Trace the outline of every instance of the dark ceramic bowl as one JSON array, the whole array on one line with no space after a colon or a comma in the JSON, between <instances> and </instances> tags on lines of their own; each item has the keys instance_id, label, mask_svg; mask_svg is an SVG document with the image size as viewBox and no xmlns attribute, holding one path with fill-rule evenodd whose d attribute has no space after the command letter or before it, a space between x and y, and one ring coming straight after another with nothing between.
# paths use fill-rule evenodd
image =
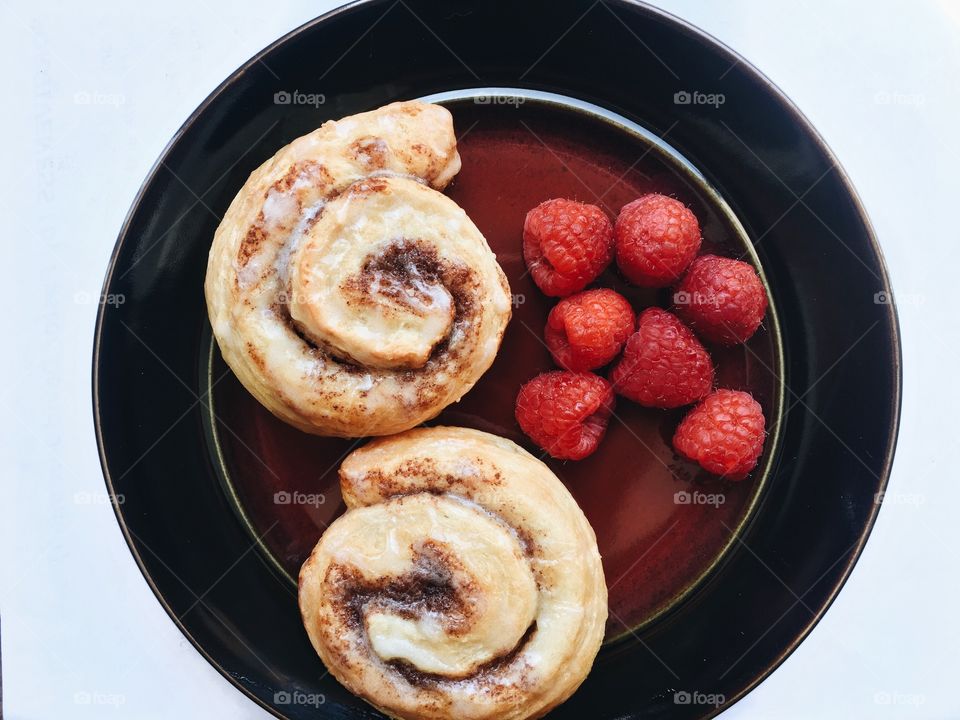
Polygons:
<instances>
[{"instance_id":1,"label":"dark ceramic bowl","mask_svg":"<svg viewBox=\"0 0 960 720\"><path fill-rule=\"evenodd\" d=\"M495 365L463 402L446 410L439 421L496 432L532 448L512 420L512 403L520 383L551 365L538 336L551 303L529 281L518 248L525 209L548 197L567 196L602 205L610 214L642 192L656 190L680 197L699 216L707 250L746 259L760 270L772 301L763 328L746 346L713 352L721 385L751 390L764 407L770 432L759 468L746 482L722 484L673 456L668 439L681 413L655 413L622 401L601 450L585 462L551 464L595 525L612 601L607 641L583 687L551 718L709 717L723 710L769 674L807 634L838 592L868 538L891 466L900 402L900 358L897 322L882 258L863 209L840 166L808 122L770 82L720 43L658 10L631 3L403 1L356 3L308 23L250 61L211 95L172 140L140 191L121 232L107 276L94 348L94 412L104 471L127 542L157 597L197 649L245 694L282 718L364 718L380 716L326 675L301 626L292 576L329 521L341 511L335 468L355 442L305 436L274 419L249 396L226 368L211 338L202 292L207 252L220 217L250 172L283 145L325 121L401 99L424 97L448 105L454 116L465 167L449 192L471 215L498 254L516 297L515 315ZM600 282L625 292L637 306L671 304L671 293L637 290L609 271Z\"/></svg>"}]
</instances>

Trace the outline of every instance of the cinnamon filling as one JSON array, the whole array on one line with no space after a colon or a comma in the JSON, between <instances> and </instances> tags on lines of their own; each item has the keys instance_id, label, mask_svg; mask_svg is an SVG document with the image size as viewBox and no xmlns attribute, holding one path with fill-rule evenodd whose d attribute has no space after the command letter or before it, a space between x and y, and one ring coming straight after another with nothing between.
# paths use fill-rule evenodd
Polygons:
<instances>
[{"instance_id":1,"label":"cinnamon filling","mask_svg":"<svg viewBox=\"0 0 960 720\"><path fill-rule=\"evenodd\" d=\"M463 567L454 555L438 542L427 540L413 548L413 567L403 575L373 579L365 578L355 567L333 564L327 570L327 580L334 593L332 603L345 626L363 633L367 631L365 617L370 610L380 608L407 619L415 620L430 614L439 618L444 631L455 638L470 632L473 618L478 609L469 597L478 591L470 581L463 582ZM460 675L445 675L423 671L404 659L391 659L384 662L411 684L421 686L468 679L480 680L493 675L514 660L522 651L537 630L535 619L512 648Z\"/></svg>"}]
</instances>

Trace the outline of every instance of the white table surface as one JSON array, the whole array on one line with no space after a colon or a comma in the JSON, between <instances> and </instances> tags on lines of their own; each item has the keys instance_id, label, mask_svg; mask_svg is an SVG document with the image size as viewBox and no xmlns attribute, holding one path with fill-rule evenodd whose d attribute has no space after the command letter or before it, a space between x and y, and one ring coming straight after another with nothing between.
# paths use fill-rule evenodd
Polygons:
<instances>
[{"instance_id":1,"label":"white table surface","mask_svg":"<svg viewBox=\"0 0 960 720\"><path fill-rule=\"evenodd\" d=\"M115 237L139 184L171 135L215 86L259 49L337 1L275 3L211 0L69 3L39 1L2 4L3 111L0 120L4 157L0 209L10 222L3 233L2 334L2 480L0 500L0 612L2 616L3 702L7 719L268 717L203 660L164 613L134 563L105 498L91 420L90 365L96 302ZM658 3L737 49L784 89L822 132L857 186L877 229L900 301L905 373L902 429L890 491L864 555L834 606L801 647L766 681L723 718L959 718L957 682L960 615L957 611L960 490L956 468L956 416L960 403L957 375L958 233L956 229L960 55L959 0L872 1L802 0L798 2L672 0Z\"/></svg>"}]
</instances>

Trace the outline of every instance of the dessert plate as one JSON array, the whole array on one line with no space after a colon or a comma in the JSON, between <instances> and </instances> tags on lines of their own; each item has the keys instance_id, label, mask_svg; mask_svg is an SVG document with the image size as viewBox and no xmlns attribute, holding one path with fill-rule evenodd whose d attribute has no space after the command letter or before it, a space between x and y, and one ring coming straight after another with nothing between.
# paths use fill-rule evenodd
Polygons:
<instances>
[{"instance_id":1,"label":"dessert plate","mask_svg":"<svg viewBox=\"0 0 960 720\"><path fill-rule=\"evenodd\" d=\"M372 710L329 678L303 632L296 603L295 573L325 527L342 509L336 479L340 460L360 442L307 436L276 420L243 390L221 360L207 322L202 289L208 249L219 219L249 173L284 144L324 122L400 99L417 97L445 104L454 116L464 168L448 192L485 234L510 280L515 312L495 365L461 403L449 407L436 421L487 430L531 447L513 421L512 404L521 383L552 365L539 339L551 303L533 287L520 254L520 231L525 211L548 197L564 196L598 204L610 213L647 190L682 198L700 218L706 249L748 259L761 269L772 302L763 327L748 344L716 355L720 384L750 390L765 407L770 432L759 468L741 484L712 481L674 456L668 439L680 415L648 411L623 401L601 450L580 463L550 462L595 526L611 595L607 642L583 688L550 717L705 717L719 713L760 681L804 638L838 592L869 534L892 460L899 406L899 339L885 269L868 221L844 173L812 127L769 81L718 42L659 10L626 2L572 5L453 2L440 7L402 1L356 3L304 25L251 60L211 95L171 141L134 201L109 268L103 295L126 301L102 305L94 351L94 413L104 472L130 549L162 604L201 653L243 692L280 717L372 718ZM626 292L635 305L670 305L670 292L630 289L610 270L602 283Z\"/></svg>"}]
</instances>

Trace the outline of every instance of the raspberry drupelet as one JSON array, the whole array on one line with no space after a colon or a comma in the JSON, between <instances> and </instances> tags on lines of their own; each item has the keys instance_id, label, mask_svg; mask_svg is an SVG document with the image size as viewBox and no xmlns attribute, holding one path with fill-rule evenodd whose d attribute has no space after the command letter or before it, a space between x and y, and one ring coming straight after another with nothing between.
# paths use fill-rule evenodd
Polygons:
<instances>
[{"instance_id":1,"label":"raspberry drupelet","mask_svg":"<svg viewBox=\"0 0 960 720\"><path fill-rule=\"evenodd\" d=\"M613 257L613 227L608 217L599 207L566 199L550 199L527 212L523 232L523 252L525 261L536 284L547 295L557 297L567 296L583 289L609 265Z\"/></svg>"},{"instance_id":2,"label":"raspberry drupelet","mask_svg":"<svg viewBox=\"0 0 960 720\"><path fill-rule=\"evenodd\" d=\"M644 406L660 408L674 408L693 403L703 398L711 391L714 379L714 367L709 354L693 333L674 315L659 308L648 308L639 315L636 332L628 339L621 360L611 369L610 378L617 393Z\"/></svg>"},{"instance_id":3,"label":"raspberry drupelet","mask_svg":"<svg viewBox=\"0 0 960 720\"><path fill-rule=\"evenodd\" d=\"M616 260L621 272L630 282L643 287L664 287L672 284L679 278L696 256L701 246L701 233L699 224L693 212L678 200L651 192L624 206L619 213L614 227Z\"/></svg>"},{"instance_id":4,"label":"raspberry drupelet","mask_svg":"<svg viewBox=\"0 0 960 720\"><path fill-rule=\"evenodd\" d=\"M754 268L746 262L713 255L704 255L695 260L678 286L673 298L676 311L703 339L723 345L731 345L746 342L757 330L767 309L767 294Z\"/></svg>"},{"instance_id":5,"label":"raspberry drupelet","mask_svg":"<svg viewBox=\"0 0 960 720\"><path fill-rule=\"evenodd\" d=\"M709 472L729 480L742 480L754 469L761 454L765 437L765 420L762 409L749 392L722 389L713 392L687 414L678 427L673 438L673 446L678 453L696 462Z\"/></svg>"},{"instance_id":6,"label":"raspberry drupelet","mask_svg":"<svg viewBox=\"0 0 960 720\"><path fill-rule=\"evenodd\" d=\"M565 369L575 371L588 371L604 366L615 358L634 329L635 317L629 302L620 294L610 289L603 288L588 290L561 300L550 312L545 329L544 339L557 365Z\"/></svg>"},{"instance_id":7,"label":"raspberry drupelet","mask_svg":"<svg viewBox=\"0 0 960 720\"><path fill-rule=\"evenodd\" d=\"M609 419L615 405L615 397L609 382L593 373L562 371L552 371L537 376L522 386L516 401L515 414L521 429L538 445L556 459L582 460L595 451L605 433Z\"/></svg>"}]
</instances>

